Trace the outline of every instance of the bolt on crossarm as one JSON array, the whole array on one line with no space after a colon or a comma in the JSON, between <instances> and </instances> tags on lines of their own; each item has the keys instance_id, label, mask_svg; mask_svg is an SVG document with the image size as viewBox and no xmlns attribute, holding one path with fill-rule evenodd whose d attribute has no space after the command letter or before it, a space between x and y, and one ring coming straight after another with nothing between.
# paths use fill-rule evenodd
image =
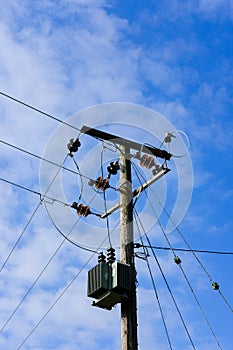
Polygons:
<instances>
[{"instance_id":1,"label":"bolt on crossarm","mask_svg":"<svg viewBox=\"0 0 233 350\"><path fill-rule=\"evenodd\" d=\"M120 214L120 254L121 262L130 265L132 270L131 279L131 289L129 293L129 297L121 303L121 330L122 350L138 350L137 329L137 313L136 290L136 274L134 258L134 250L133 243L134 239L133 228L133 200L132 189L131 166L130 158L126 156L130 154L130 147L127 145L121 145L120 164L120 209L121 207Z\"/></svg>"}]
</instances>

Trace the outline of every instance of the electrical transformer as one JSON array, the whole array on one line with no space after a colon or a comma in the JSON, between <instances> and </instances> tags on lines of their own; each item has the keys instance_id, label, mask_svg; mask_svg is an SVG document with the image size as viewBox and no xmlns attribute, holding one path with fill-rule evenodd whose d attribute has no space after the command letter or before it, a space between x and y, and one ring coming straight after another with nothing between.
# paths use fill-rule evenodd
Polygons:
<instances>
[{"instance_id":1,"label":"electrical transformer","mask_svg":"<svg viewBox=\"0 0 233 350\"><path fill-rule=\"evenodd\" d=\"M87 293L88 297L92 297L98 300L94 301L92 305L109 310L118 303L122 302L128 295L131 288L132 278L131 267L127 264L123 264L116 261L110 264L105 262L101 262L92 269L88 271L88 289Z\"/></svg>"},{"instance_id":2,"label":"electrical transformer","mask_svg":"<svg viewBox=\"0 0 233 350\"><path fill-rule=\"evenodd\" d=\"M111 265L112 281L111 288L114 292L123 293L131 289L131 269L130 265L126 264L123 264L117 261L116 261Z\"/></svg>"},{"instance_id":3,"label":"electrical transformer","mask_svg":"<svg viewBox=\"0 0 233 350\"><path fill-rule=\"evenodd\" d=\"M88 294L87 292L88 297L98 298L100 297L109 290L109 266L106 262L101 262L89 271L88 272Z\"/></svg>"}]
</instances>

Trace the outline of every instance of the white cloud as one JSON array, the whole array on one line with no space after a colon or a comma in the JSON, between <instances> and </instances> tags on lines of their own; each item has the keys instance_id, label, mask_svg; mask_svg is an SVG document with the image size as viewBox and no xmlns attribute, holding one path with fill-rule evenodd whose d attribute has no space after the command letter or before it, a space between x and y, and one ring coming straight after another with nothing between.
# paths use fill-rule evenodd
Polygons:
<instances>
[{"instance_id":1,"label":"white cloud","mask_svg":"<svg viewBox=\"0 0 233 350\"><path fill-rule=\"evenodd\" d=\"M216 0L212 1L208 0L200 0L198 6L198 11L202 14L210 18L218 19L220 17L227 18L232 16L233 14L233 9L232 2L229 0Z\"/></svg>"},{"instance_id":2,"label":"white cloud","mask_svg":"<svg viewBox=\"0 0 233 350\"><path fill-rule=\"evenodd\" d=\"M148 81L171 94L181 94L185 89L185 82L189 73L196 73L194 80L200 77L195 69L183 71L176 65L176 61L185 51L185 41L180 40L166 43L160 52L151 53L146 46L131 43L124 35L132 30L128 21L107 13L105 6L110 6L104 1L93 0L85 1L71 0L57 2L51 1L10 1L1 3L0 16L0 44L1 48L0 67L1 90L40 108L59 117L64 118L79 109L100 102L119 101L146 102L143 91ZM25 349L51 349L64 350L100 348L109 350L109 343L114 350L120 347L120 325L119 306L110 313L91 307L91 299L86 299L86 280L87 270L85 269L25 344ZM0 297L2 308L0 319L4 323L59 245L62 238L49 221L43 207L41 207L1 274L0 289ZM33 328L89 257L89 253L81 251L65 242L58 253L6 328L0 339L2 349L16 349L24 338ZM49 137L58 124L1 96L0 116L1 120L1 138L40 155ZM36 196L0 182L0 208L1 212L0 227L1 232L0 253L3 262L22 230L39 200ZM12 149L1 144L1 176L25 185L27 187L38 189L38 174L39 162ZM143 285L139 289L139 314L142 348L153 348L162 328L155 334L155 328L161 320L157 311L151 313L151 307L155 302L153 291ZM181 100L164 103L160 97L152 95L146 99L178 125L192 130L195 138L203 146L203 140L207 135L208 128L199 128L199 121L194 122L191 113ZM218 111L228 99L227 92L220 85L217 91L203 82L202 87L196 95L197 105L202 97L204 101L214 99L219 101ZM174 265L164 255L160 260L166 274L170 278L177 276ZM176 318L173 318L168 299L162 297L168 317L170 327L176 331ZM101 229L93 229L88 228L88 239L95 242L95 234L101 233ZM207 3L202 1L198 11L207 12ZM198 47L198 43L193 43L186 49L191 53ZM176 286L176 291L180 298L184 296L181 285ZM210 11L215 11L221 7L216 1L210 7ZM139 274L143 276L146 271L145 264L139 267ZM172 52L177 44L180 50L172 59ZM153 123L145 118L142 120L149 129ZM198 276L191 263L187 262L192 274ZM55 146L53 151L58 153L64 145ZM92 267L96 262L96 255L87 266ZM196 285L202 285L202 279L194 279ZM209 230L218 231L218 227L213 224ZM183 303L185 313L190 310L187 304ZM218 125L212 125L211 133L218 129ZM195 226L198 218L194 217L191 224ZM191 10L192 2L188 2L186 8ZM175 243L179 242L178 237L171 237ZM151 221L151 215L146 215L147 222ZM93 120L93 124L107 119ZM64 220L64 216L60 214L59 221ZM154 231L154 238L161 240ZM150 278L145 278L147 284ZM197 129L199 134L195 136Z\"/></svg>"},{"instance_id":3,"label":"white cloud","mask_svg":"<svg viewBox=\"0 0 233 350\"><path fill-rule=\"evenodd\" d=\"M185 1L177 0L175 1L167 0L161 4L158 4L158 9L154 16L155 20L162 19L166 21L174 22L180 20L186 23L192 18L196 15L202 16L202 19L209 21L216 21L227 19L232 19L233 9L231 0L197 0L199 1L191 0Z\"/></svg>"}]
</instances>

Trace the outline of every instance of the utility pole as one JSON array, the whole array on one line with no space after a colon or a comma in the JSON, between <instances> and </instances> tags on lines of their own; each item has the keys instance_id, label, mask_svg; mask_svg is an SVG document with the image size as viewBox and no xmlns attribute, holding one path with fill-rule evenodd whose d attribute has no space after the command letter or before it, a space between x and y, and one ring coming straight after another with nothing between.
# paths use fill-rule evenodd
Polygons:
<instances>
[{"instance_id":1,"label":"utility pole","mask_svg":"<svg viewBox=\"0 0 233 350\"><path fill-rule=\"evenodd\" d=\"M106 289L105 285L99 284L100 275L96 276L96 267L90 271L90 280L95 288L91 285L89 297L97 297L98 301L93 303L93 305L110 310L117 302L121 302L121 338L122 346L121 350L138 350L137 325L137 310L136 287L136 275L134 251L133 216L133 197L138 195L153 183L166 174L170 170L165 166L159 166L154 173L152 178L133 191L132 189L131 166L131 149L140 153L143 152L149 153L155 156L163 159L166 166L166 161L170 159L172 155L164 150L149 146L114 135L95 129L83 125L81 132L101 140L111 142L115 145L119 145L120 155L120 202L104 213L99 217L104 218L120 208L120 263L131 266L126 270L130 272L130 290L127 290L127 295L115 302L116 295L112 295L112 290L108 291L102 296L102 289ZM100 295L95 294L100 292Z\"/></svg>"},{"instance_id":2,"label":"utility pole","mask_svg":"<svg viewBox=\"0 0 233 350\"><path fill-rule=\"evenodd\" d=\"M130 147L121 145L120 162L120 226L120 258L122 263L129 264L132 272L131 277L131 290L128 298L121 303L121 330L122 350L138 350L137 333L137 316L136 293L136 273L134 259L134 248L133 243L134 239L133 228L133 201L132 190L131 167L131 162L129 157L130 153Z\"/></svg>"}]
</instances>

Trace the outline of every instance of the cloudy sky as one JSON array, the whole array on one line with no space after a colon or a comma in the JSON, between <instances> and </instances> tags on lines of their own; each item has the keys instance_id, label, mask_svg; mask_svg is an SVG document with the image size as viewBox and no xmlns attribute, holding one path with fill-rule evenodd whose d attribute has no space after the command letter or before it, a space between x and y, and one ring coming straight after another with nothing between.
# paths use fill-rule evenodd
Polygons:
<instances>
[{"instance_id":1,"label":"cloudy sky","mask_svg":"<svg viewBox=\"0 0 233 350\"><path fill-rule=\"evenodd\" d=\"M83 250L64 240L48 216L47 209L60 230L67 235L78 218L64 204L47 200L42 203L39 195L5 182L7 180L36 192L45 191L58 168L40 160L33 155L43 156L61 165L67 152L65 142L78 135L76 129L87 123L91 126L101 125L109 132L118 133L142 143L147 142L159 147L165 125L183 132L176 135L187 145L187 134L190 144L189 155L169 161L171 172L138 200L137 209L153 246L169 247L163 232L168 222L167 212L171 216L179 191L184 190L177 214L181 209L179 229L166 235L174 248L187 248L182 235L193 249L226 252L233 252L232 227L232 191L233 87L232 82L233 60L232 40L233 26L233 6L230 0L145 1L65 0L10 0L1 2L0 13L0 140L0 233L0 348L5 349L67 350L120 349L120 306L108 311L91 307L92 300L86 297L87 271L97 263L97 255ZM159 265L150 250L149 261L170 339L169 345L146 262L142 259L136 259L138 286L138 332L140 349L219 349L228 350L232 349L233 265L232 255L197 253L198 260L189 252L178 252L185 275L174 262L172 252L154 249ZM80 177L63 169L58 176L62 189L55 183L50 193L52 197L70 203L77 198L81 187L87 203L92 202L95 212L103 210L103 196L94 192ZM107 236L106 222L92 216L77 222L72 238L75 242L96 249ZM82 135L80 152L75 156L82 173L90 177L100 174L101 143ZM12 100L6 94L71 124L72 128ZM166 211L161 213L159 224L155 221L151 201L158 212L161 201ZM113 147L104 151L104 162L118 157ZM183 324L160 271L165 275L183 319ZM119 229L116 228L113 242L119 259ZM64 165L76 172L75 164L69 157ZM118 223L119 213L115 213L110 222L111 229ZM117 115L121 105L127 109L126 117ZM220 284L220 292L211 288L211 280ZM115 192L109 198L109 205L119 200ZM192 197L188 211L184 217L191 191ZM141 177L141 170L138 164L135 169Z\"/></svg>"}]
</instances>

